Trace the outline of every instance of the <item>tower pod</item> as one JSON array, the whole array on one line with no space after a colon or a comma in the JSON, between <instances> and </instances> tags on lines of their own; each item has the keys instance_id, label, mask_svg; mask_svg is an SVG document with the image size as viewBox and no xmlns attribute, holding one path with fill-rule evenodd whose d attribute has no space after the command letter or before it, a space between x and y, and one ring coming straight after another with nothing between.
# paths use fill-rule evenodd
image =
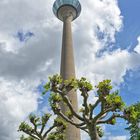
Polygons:
<instances>
[{"instance_id":1,"label":"tower pod","mask_svg":"<svg viewBox=\"0 0 140 140\"><path fill-rule=\"evenodd\" d=\"M62 21L63 21L63 19L66 13L67 14L69 13L72 14L73 18L73 20L75 19L80 15L81 11L81 5L79 1L77 0L56 0L54 3L53 7L53 11L56 17Z\"/></svg>"}]
</instances>

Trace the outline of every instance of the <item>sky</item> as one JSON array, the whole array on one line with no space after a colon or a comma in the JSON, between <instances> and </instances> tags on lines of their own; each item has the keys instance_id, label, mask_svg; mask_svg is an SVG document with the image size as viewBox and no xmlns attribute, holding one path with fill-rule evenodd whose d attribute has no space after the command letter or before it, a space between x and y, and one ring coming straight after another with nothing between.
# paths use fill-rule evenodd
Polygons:
<instances>
[{"instance_id":1,"label":"sky","mask_svg":"<svg viewBox=\"0 0 140 140\"><path fill-rule=\"evenodd\" d=\"M0 0L0 125L0 140L19 140L19 134L17 131L19 123L24 120L27 120L27 116L32 112L41 112L45 110L49 110L48 107L47 97L42 97L41 95L42 85L47 81L48 76L59 73L60 63L61 42L62 30L62 22L55 17L52 11L53 0L41 0L37 1L33 0ZM75 56L76 72L77 77L86 77L95 85L100 81L104 79L111 79L114 86L120 90L120 94L128 106L140 100L139 94L140 88L140 20L139 16L140 10L140 0L134 0L133 1L127 0L80 0L82 7L81 16L72 23L73 35L73 43ZM103 126L106 135L101 140L129 140L129 133L123 128L127 127L124 121L118 120L117 126ZM89 140L88 136L82 133L82 140Z\"/></svg>"}]
</instances>

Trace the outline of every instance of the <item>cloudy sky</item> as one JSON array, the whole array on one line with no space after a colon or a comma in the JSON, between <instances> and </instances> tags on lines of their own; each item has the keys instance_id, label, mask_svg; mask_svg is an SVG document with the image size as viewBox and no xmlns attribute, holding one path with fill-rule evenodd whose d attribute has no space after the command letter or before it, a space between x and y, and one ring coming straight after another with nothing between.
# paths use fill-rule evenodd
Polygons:
<instances>
[{"instance_id":1,"label":"cloudy sky","mask_svg":"<svg viewBox=\"0 0 140 140\"><path fill-rule=\"evenodd\" d=\"M61 45L62 27L62 23L53 15L52 10L53 0L0 0L0 140L19 140L19 134L16 132L20 121L26 120L30 112L38 111L38 112L46 108L47 100L42 98L40 94L42 82L43 83L47 81L47 77L53 74L59 73ZM125 102L129 105L140 100L139 94L140 88L140 18L140 0L80 0L82 7L82 11L80 17L73 22L73 35L76 69L77 77L85 76L86 77L95 84L102 80L107 78L112 80L113 84L118 88ZM123 129L126 127L125 122L118 120L117 126L104 126L105 134L103 140L129 140L129 133ZM84 140L89 140L87 136L83 134Z\"/></svg>"}]
</instances>

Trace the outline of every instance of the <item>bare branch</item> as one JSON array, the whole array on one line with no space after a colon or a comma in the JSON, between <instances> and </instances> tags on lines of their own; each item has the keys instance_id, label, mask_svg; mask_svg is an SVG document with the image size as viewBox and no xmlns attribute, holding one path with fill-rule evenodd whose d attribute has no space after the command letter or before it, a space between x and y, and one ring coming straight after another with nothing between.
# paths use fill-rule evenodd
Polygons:
<instances>
[{"instance_id":1,"label":"bare branch","mask_svg":"<svg viewBox=\"0 0 140 140\"><path fill-rule=\"evenodd\" d=\"M30 133L27 131L22 131L25 133L34 138L38 140L40 140L40 138L39 138L31 133Z\"/></svg>"},{"instance_id":2,"label":"bare branch","mask_svg":"<svg viewBox=\"0 0 140 140\"><path fill-rule=\"evenodd\" d=\"M87 131L85 127L81 127L79 128L87 133L89 133L88 129Z\"/></svg>"},{"instance_id":3,"label":"bare branch","mask_svg":"<svg viewBox=\"0 0 140 140\"><path fill-rule=\"evenodd\" d=\"M84 121L84 120L81 116L77 114L72 105L70 101L67 96L65 96L61 95L64 101L67 105L74 116L79 119L79 120Z\"/></svg>"},{"instance_id":4,"label":"bare branch","mask_svg":"<svg viewBox=\"0 0 140 140\"><path fill-rule=\"evenodd\" d=\"M66 121L75 126L79 128L84 125L85 125L85 122L81 123L76 123L74 122L66 116L59 110L58 112L57 110L57 114L61 117Z\"/></svg>"},{"instance_id":5,"label":"bare branch","mask_svg":"<svg viewBox=\"0 0 140 140\"><path fill-rule=\"evenodd\" d=\"M93 111L98 105L100 102L99 98L92 107L90 113L90 119L92 119Z\"/></svg>"},{"instance_id":6,"label":"bare branch","mask_svg":"<svg viewBox=\"0 0 140 140\"><path fill-rule=\"evenodd\" d=\"M107 113L111 111L113 111L111 110L115 108L113 107L109 107L111 108L107 108L107 109L103 111L101 110L99 114L97 115L96 116L93 120L95 121L95 122Z\"/></svg>"},{"instance_id":7,"label":"bare branch","mask_svg":"<svg viewBox=\"0 0 140 140\"><path fill-rule=\"evenodd\" d=\"M112 120L116 118L124 118L124 116L122 115L113 113L113 115L109 118L106 120L100 120L96 123L99 124L108 123Z\"/></svg>"},{"instance_id":8,"label":"bare branch","mask_svg":"<svg viewBox=\"0 0 140 140\"><path fill-rule=\"evenodd\" d=\"M37 131L37 126L34 122L30 122L33 124L35 133L38 137L42 139L42 138L41 134Z\"/></svg>"},{"instance_id":9,"label":"bare branch","mask_svg":"<svg viewBox=\"0 0 140 140\"><path fill-rule=\"evenodd\" d=\"M43 138L47 138L46 137L50 131L51 132L56 126L54 125L51 127L44 133Z\"/></svg>"},{"instance_id":10,"label":"bare branch","mask_svg":"<svg viewBox=\"0 0 140 140\"><path fill-rule=\"evenodd\" d=\"M46 125L42 125L41 129L39 134L41 135L44 130L45 126Z\"/></svg>"}]
</instances>

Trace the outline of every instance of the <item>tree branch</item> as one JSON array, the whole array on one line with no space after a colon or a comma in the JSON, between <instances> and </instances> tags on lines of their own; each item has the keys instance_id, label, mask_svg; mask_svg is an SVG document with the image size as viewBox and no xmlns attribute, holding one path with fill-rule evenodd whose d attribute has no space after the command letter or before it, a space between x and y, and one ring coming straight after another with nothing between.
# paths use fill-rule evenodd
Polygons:
<instances>
[{"instance_id":1,"label":"tree branch","mask_svg":"<svg viewBox=\"0 0 140 140\"><path fill-rule=\"evenodd\" d=\"M59 112L57 109L57 114L61 117L66 121L75 126L79 128L84 125L85 125L84 121L83 123L76 123L71 120L66 116L59 110Z\"/></svg>"},{"instance_id":2,"label":"tree branch","mask_svg":"<svg viewBox=\"0 0 140 140\"><path fill-rule=\"evenodd\" d=\"M85 92L84 88L82 92L83 100L83 105L85 108L85 115L87 115L89 110L87 102L88 97L87 92Z\"/></svg>"},{"instance_id":3,"label":"tree branch","mask_svg":"<svg viewBox=\"0 0 140 140\"><path fill-rule=\"evenodd\" d=\"M49 132L53 130L56 126L54 125L48 129L43 136L43 138L45 138Z\"/></svg>"},{"instance_id":4,"label":"tree branch","mask_svg":"<svg viewBox=\"0 0 140 140\"><path fill-rule=\"evenodd\" d=\"M87 133L89 133L88 130L85 130L88 128L84 127L80 127L80 129L81 129Z\"/></svg>"},{"instance_id":5,"label":"tree branch","mask_svg":"<svg viewBox=\"0 0 140 140\"><path fill-rule=\"evenodd\" d=\"M95 121L95 122L99 119L104 115L109 112L113 110L112 109L115 107L110 107L112 108L109 108L103 111L101 109L101 112L97 115L96 116L93 120Z\"/></svg>"},{"instance_id":6,"label":"tree branch","mask_svg":"<svg viewBox=\"0 0 140 140\"><path fill-rule=\"evenodd\" d=\"M109 123L112 119L119 118L124 118L124 116L119 114L115 114L115 112L111 117L106 120L100 120L96 123L98 124Z\"/></svg>"},{"instance_id":7,"label":"tree branch","mask_svg":"<svg viewBox=\"0 0 140 140\"><path fill-rule=\"evenodd\" d=\"M41 133L40 135L37 130L37 126L34 122L30 122L33 124L35 133L38 137L42 139Z\"/></svg>"},{"instance_id":8,"label":"tree branch","mask_svg":"<svg viewBox=\"0 0 140 140\"><path fill-rule=\"evenodd\" d=\"M39 134L41 135L45 127L45 125L42 125L41 129Z\"/></svg>"},{"instance_id":9,"label":"tree branch","mask_svg":"<svg viewBox=\"0 0 140 140\"><path fill-rule=\"evenodd\" d=\"M73 108L72 104L71 103L66 95L62 96L64 95L60 94L63 99L63 100L67 105L72 113L75 117L82 121L84 121L84 120L81 116L77 114Z\"/></svg>"},{"instance_id":10,"label":"tree branch","mask_svg":"<svg viewBox=\"0 0 140 140\"><path fill-rule=\"evenodd\" d=\"M24 131L23 132L34 138L38 140L40 140L40 138L39 138L36 136L35 136L27 131L22 130Z\"/></svg>"},{"instance_id":11,"label":"tree branch","mask_svg":"<svg viewBox=\"0 0 140 140\"><path fill-rule=\"evenodd\" d=\"M85 108L84 111L82 113L84 113L82 115L84 119L85 122L88 122L90 120L88 119L89 117L90 110L88 106L87 100L88 100L88 95L87 92L84 89L82 89L82 94L81 95L83 96L83 105L82 105ZM86 117L86 116L88 116ZM88 117L88 118L87 118Z\"/></svg>"},{"instance_id":12,"label":"tree branch","mask_svg":"<svg viewBox=\"0 0 140 140\"><path fill-rule=\"evenodd\" d=\"M92 119L93 112L96 106L98 106L98 105L100 102L99 98L92 107L90 113L90 119Z\"/></svg>"}]
</instances>

